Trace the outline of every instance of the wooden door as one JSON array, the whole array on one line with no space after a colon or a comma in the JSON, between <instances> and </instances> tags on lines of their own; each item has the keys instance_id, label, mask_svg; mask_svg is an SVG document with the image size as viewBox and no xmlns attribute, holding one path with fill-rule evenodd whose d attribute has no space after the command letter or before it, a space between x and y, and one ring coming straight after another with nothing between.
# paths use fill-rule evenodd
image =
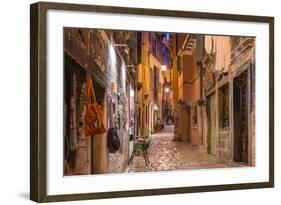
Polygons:
<instances>
[{"instance_id":1,"label":"wooden door","mask_svg":"<svg viewBox=\"0 0 281 205\"><path fill-rule=\"evenodd\" d=\"M187 142L191 142L191 110L190 106L187 106L186 109L186 132Z\"/></svg>"},{"instance_id":2,"label":"wooden door","mask_svg":"<svg viewBox=\"0 0 281 205\"><path fill-rule=\"evenodd\" d=\"M234 79L233 93L233 97L234 119L234 161L237 161L247 163L248 161L248 113L247 106L248 102L247 95L247 71L244 72Z\"/></svg>"},{"instance_id":3,"label":"wooden door","mask_svg":"<svg viewBox=\"0 0 281 205\"><path fill-rule=\"evenodd\" d=\"M207 146L208 144L207 150L209 154L211 154L216 155L217 151L216 152L217 148L216 129L216 113L215 98L215 94L213 94L209 96L208 95L206 103L207 113Z\"/></svg>"},{"instance_id":4,"label":"wooden door","mask_svg":"<svg viewBox=\"0 0 281 205\"><path fill-rule=\"evenodd\" d=\"M215 95L212 95L210 98L210 132L211 136L210 147L210 154L215 155L216 155L217 148L217 144L216 129L216 112L215 99Z\"/></svg>"}]
</instances>

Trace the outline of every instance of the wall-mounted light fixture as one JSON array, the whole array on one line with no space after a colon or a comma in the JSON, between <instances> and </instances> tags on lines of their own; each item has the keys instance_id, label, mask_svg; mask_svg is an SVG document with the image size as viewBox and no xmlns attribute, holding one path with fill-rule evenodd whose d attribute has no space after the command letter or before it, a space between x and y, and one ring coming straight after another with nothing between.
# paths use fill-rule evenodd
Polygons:
<instances>
[{"instance_id":1,"label":"wall-mounted light fixture","mask_svg":"<svg viewBox=\"0 0 281 205\"><path fill-rule=\"evenodd\" d=\"M166 87L165 90L166 93L170 92L170 88L168 87Z\"/></svg>"},{"instance_id":2,"label":"wall-mounted light fixture","mask_svg":"<svg viewBox=\"0 0 281 205\"><path fill-rule=\"evenodd\" d=\"M154 105L154 109L155 111L159 111L160 110L159 105L155 104Z\"/></svg>"},{"instance_id":3,"label":"wall-mounted light fixture","mask_svg":"<svg viewBox=\"0 0 281 205\"><path fill-rule=\"evenodd\" d=\"M130 49L127 44L114 44L114 47L125 47L124 50L126 54L129 54L130 53Z\"/></svg>"},{"instance_id":4,"label":"wall-mounted light fixture","mask_svg":"<svg viewBox=\"0 0 281 205\"><path fill-rule=\"evenodd\" d=\"M134 73L136 72L136 68L135 70L136 66L132 64L133 65L126 65L127 68L131 68Z\"/></svg>"},{"instance_id":5,"label":"wall-mounted light fixture","mask_svg":"<svg viewBox=\"0 0 281 205\"><path fill-rule=\"evenodd\" d=\"M161 67L161 71L164 72L167 70L167 65L162 64Z\"/></svg>"}]
</instances>

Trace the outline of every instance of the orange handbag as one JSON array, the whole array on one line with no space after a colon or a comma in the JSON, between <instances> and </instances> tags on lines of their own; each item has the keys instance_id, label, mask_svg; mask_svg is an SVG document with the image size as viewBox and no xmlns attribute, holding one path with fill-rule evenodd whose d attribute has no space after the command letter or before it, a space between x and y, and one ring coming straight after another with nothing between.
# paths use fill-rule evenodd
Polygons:
<instances>
[{"instance_id":1,"label":"orange handbag","mask_svg":"<svg viewBox=\"0 0 281 205\"><path fill-rule=\"evenodd\" d=\"M87 92L87 102L85 120L85 135L87 136L92 135L105 133L106 131L104 125L102 121L102 116L103 114L101 108L96 101L96 98L94 89L92 81L92 79L90 79L88 83Z\"/></svg>"}]
</instances>

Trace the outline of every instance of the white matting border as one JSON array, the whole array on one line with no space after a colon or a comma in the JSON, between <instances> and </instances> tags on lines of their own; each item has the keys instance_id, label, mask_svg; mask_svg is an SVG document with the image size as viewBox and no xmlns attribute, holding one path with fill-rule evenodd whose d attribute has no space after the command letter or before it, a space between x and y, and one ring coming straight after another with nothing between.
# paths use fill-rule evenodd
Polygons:
<instances>
[{"instance_id":1,"label":"white matting border","mask_svg":"<svg viewBox=\"0 0 281 205\"><path fill-rule=\"evenodd\" d=\"M103 13L48 10L47 15L47 195L102 192L109 191L134 190L164 188L197 186L208 185L229 184L259 182L265 182L269 180L269 106L269 25L266 23L260 23L214 20L207 20L186 18L164 17L133 15L113 14ZM233 168L177 171L146 173L118 174L83 176L63 177L63 139L62 135L63 131L63 27L76 27L133 30L176 32L208 34L239 35L256 36L256 167Z\"/></svg>"}]
</instances>

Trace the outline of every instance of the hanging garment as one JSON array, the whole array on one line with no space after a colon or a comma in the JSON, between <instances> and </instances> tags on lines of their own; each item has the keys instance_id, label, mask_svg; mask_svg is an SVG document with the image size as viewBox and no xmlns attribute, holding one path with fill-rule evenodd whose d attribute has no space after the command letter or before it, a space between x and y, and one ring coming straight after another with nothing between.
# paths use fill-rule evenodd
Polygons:
<instances>
[{"instance_id":1,"label":"hanging garment","mask_svg":"<svg viewBox=\"0 0 281 205\"><path fill-rule=\"evenodd\" d=\"M134 138L134 124L131 118L129 128L129 139L131 142Z\"/></svg>"},{"instance_id":2,"label":"hanging garment","mask_svg":"<svg viewBox=\"0 0 281 205\"><path fill-rule=\"evenodd\" d=\"M110 153L114 153L119 150L120 146L120 141L116 128L114 127L113 120L113 105L111 95L109 98L109 111L110 117L109 115L110 126L107 135L107 142L108 148Z\"/></svg>"},{"instance_id":3,"label":"hanging garment","mask_svg":"<svg viewBox=\"0 0 281 205\"><path fill-rule=\"evenodd\" d=\"M87 92L87 103L85 119L85 132L86 136L92 135L105 133L106 132L102 119L103 114L101 108L96 101L96 98L94 88L92 83L92 79L90 79L88 83Z\"/></svg>"}]
</instances>

